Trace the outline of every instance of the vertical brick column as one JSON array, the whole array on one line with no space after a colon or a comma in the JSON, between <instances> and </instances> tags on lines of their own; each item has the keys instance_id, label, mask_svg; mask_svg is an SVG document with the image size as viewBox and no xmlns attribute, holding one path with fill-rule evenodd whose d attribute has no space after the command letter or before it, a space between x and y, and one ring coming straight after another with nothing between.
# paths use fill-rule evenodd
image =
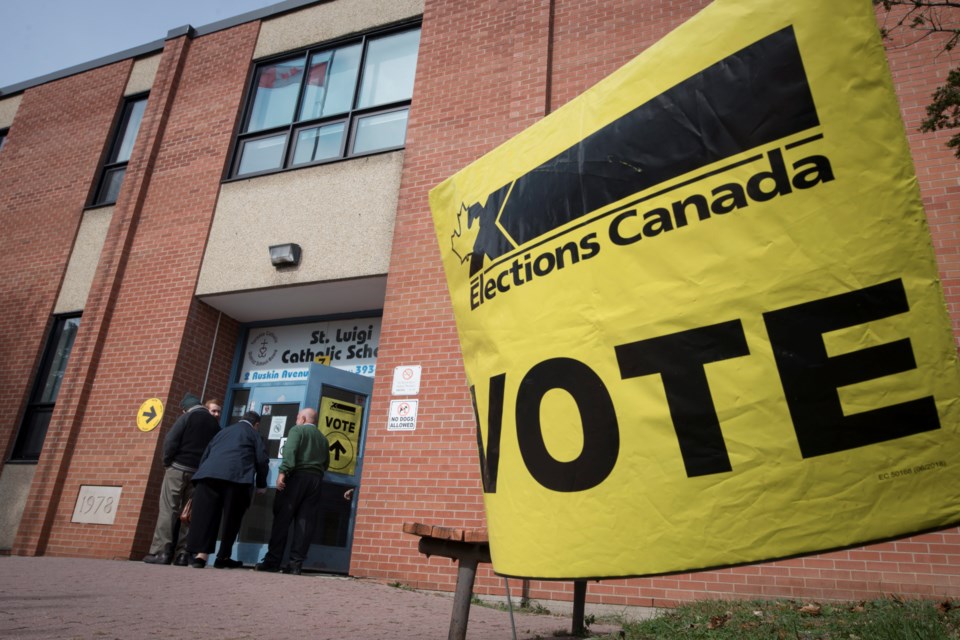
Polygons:
<instances>
[{"instance_id":1,"label":"vertical brick column","mask_svg":"<svg viewBox=\"0 0 960 640\"><path fill-rule=\"evenodd\" d=\"M129 60L26 90L0 157L0 224L0 270L5 276L0 282L0 332L5 338L0 344L0 418L0 468L10 455L43 348L44 339L100 158L106 144L131 67Z\"/></svg>"},{"instance_id":2,"label":"vertical brick column","mask_svg":"<svg viewBox=\"0 0 960 640\"><path fill-rule=\"evenodd\" d=\"M168 39L100 260L81 327L15 545L14 553L120 558L134 557L145 552L156 515L156 498L161 470L158 451L165 433L179 413L178 403L186 391L200 394L213 353L210 393L223 396L238 325L193 297L229 147L260 23L250 23L195 39L185 35ZM70 522L77 493L82 485L121 486L122 493L114 525L85 525ZM136 412L142 401L160 397L166 408L162 426L146 434L136 428Z\"/></svg>"},{"instance_id":3,"label":"vertical brick column","mask_svg":"<svg viewBox=\"0 0 960 640\"><path fill-rule=\"evenodd\" d=\"M106 342L108 330L146 194L188 46L186 36L167 42L116 205L88 297L81 329L78 333L45 441L43 454L35 476L14 547L14 553L25 555L40 555L44 553L62 495L65 479L70 467L101 356Z\"/></svg>"},{"instance_id":4,"label":"vertical brick column","mask_svg":"<svg viewBox=\"0 0 960 640\"><path fill-rule=\"evenodd\" d=\"M551 1L530 2L489 0L468 4L446 0L427 0L394 236L373 405L368 430L351 565L351 574L387 578L404 575L404 581L421 587L453 589L457 568L445 559L426 560L417 552L416 539L401 532L403 521L418 520L434 524L474 528L485 527L474 418L451 307L427 200L429 190L454 172L543 117L547 108ZM386 432L393 372L397 365L423 365L416 431Z\"/></svg>"}]
</instances>

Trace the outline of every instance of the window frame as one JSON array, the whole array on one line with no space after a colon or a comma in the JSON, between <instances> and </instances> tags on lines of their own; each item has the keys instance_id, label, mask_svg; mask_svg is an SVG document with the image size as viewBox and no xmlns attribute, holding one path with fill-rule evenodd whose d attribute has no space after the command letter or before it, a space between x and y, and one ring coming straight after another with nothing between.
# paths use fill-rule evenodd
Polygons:
<instances>
[{"instance_id":1,"label":"window frame","mask_svg":"<svg viewBox=\"0 0 960 640\"><path fill-rule=\"evenodd\" d=\"M145 110L148 97L148 91L124 97L117 113L117 120L112 128L110 142L105 151L98 170L95 186L91 194L89 207L97 207L115 205L117 198L111 199L105 198L109 184L109 177L113 175L119 170L123 171L118 192L122 185L129 159L120 161L113 160L117 155L124 141L129 123L136 104L143 102ZM143 121L141 116L131 149L131 154L134 147Z\"/></svg>"},{"instance_id":2,"label":"window frame","mask_svg":"<svg viewBox=\"0 0 960 640\"><path fill-rule=\"evenodd\" d=\"M7 461L9 463L34 463L38 462L50 423L48 418L34 458L33 451L25 451L35 439L34 429L31 428L32 418L41 413L47 413L52 416L60 389L59 384L53 401L41 401L45 388L53 370L57 347L62 337L68 321L82 318L82 312L54 315L46 337L44 348L24 410L20 420L17 435ZM75 341L75 336L63 366L63 373L67 370Z\"/></svg>"},{"instance_id":3,"label":"window frame","mask_svg":"<svg viewBox=\"0 0 960 640\"><path fill-rule=\"evenodd\" d=\"M399 150L405 148L405 136L404 144L358 153L353 152L358 121L368 116L409 109L413 97L362 108L358 107L370 42L382 38L422 29L422 22L418 19L331 41L257 60L251 65L244 99L223 181L228 182L289 171ZM319 54L349 47L359 44L361 48L350 107L347 111L298 120L304 101L311 60ZM247 132L257 94L258 71L263 67L303 57L304 70L292 112L292 122ZM294 164L297 138L302 131L324 127L339 122L344 122L344 130L340 143L340 153L336 156ZM248 142L284 135L284 146L279 167L239 174L244 148Z\"/></svg>"}]
</instances>

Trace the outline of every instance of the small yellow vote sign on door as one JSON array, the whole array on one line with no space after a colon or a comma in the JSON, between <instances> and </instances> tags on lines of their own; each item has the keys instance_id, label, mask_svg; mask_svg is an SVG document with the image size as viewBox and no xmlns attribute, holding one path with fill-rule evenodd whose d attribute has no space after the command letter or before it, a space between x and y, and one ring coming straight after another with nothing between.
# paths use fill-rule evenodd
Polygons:
<instances>
[{"instance_id":1,"label":"small yellow vote sign on door","mask_svg":"<svg viewBox=\"0 0 960 640\"><path fill-rule=\"evenodd\" d=\"M361 432L363 407L346 401L325 397L321 401L318 422L318 427L328 439L330 447L330 460L329 471L346 475L355 475Z\"/></svg>"}]
</instances>

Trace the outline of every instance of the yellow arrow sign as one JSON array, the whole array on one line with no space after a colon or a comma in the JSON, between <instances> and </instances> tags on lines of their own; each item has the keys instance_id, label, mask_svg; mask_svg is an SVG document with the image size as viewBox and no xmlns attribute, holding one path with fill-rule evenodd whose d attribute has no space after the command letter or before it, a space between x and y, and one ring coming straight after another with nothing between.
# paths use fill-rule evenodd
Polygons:
<instances>
[{"instance_id":1,"label":"yellow arrow sign","mask_svg":"<svg viewBox=\"0 0 960 640\"><path fill-rule=\"evenodd\" d=\"M161 400L157 398L150 398L141 404L137 414L137 425L138 429L144 432L148 432L154 429L161 423L163 415L163 404Z\"/></svg>"}]
</instances>

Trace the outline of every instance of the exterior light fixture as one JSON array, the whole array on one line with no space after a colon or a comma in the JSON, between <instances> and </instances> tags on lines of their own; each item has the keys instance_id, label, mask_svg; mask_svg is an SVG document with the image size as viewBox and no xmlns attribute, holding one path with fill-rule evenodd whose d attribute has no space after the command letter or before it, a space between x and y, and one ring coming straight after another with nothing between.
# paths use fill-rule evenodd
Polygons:
<instances>
[{"instance_id":1,"label":"exterior light fixture","mask_svg":"<svg viewBox=\"0 0 960 640\"><path fill-rule=\"evenodd\" d=\"M286 243L288 244L274 245L269 247L270 260L272 265L276 268L299 265L301 257L301 249L300 245L293 243Z\"/></svg>"}]
</instances>

